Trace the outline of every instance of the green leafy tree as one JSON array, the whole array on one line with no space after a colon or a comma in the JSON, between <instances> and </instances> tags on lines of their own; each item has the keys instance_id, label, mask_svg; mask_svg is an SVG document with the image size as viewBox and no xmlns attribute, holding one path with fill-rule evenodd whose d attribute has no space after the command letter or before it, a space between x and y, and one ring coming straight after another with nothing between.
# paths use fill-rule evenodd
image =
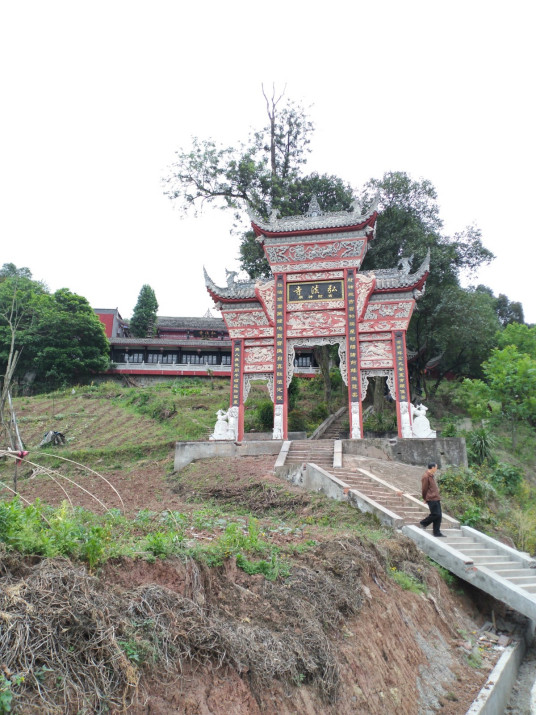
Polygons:
<instances>
[{"instance_id":1,"label":"green leafy tree","mask_svg":"<svg viewBox=\"0 0 536 715\"><path fill-rule=\"evenodd\" d=\"M508 297L503 294L499 294L497 301L497 311L500 321L503 326L507 326L511 324L520 324L524 323L524 314L522 304L516 301L510 301Z\"/></svg>"},{"instance_id":2,"label":"green leafy tree","mask_svg":"<svg viewBox=\"0 0 536 715\"><path fill-rule=\"evenodd\" d=\"M506 328L497 334L497 348L502 349L508 346L514 346L519 352L530 356L531 358L536 359L536 326L530 326L517 322L513 322L504 327Z\"/></svg>"},{"instance_id":3,"label":"green leafy tree","mask_svg":"<svg viewBox=\"0 0 536 715\"><path fill-rule=\"evenodd\" d=\"M507 345L503 350L495 349L488 360L483 365L484 374L490 389L491 397L501 403L502 414L509 421L511 429L512 445L515 449L518 424L522 421L527 421L532 425L536 425L536 360L524 353L520 353L514 345Z\"/></svg>"},{"instance_id":4,"label":"green leafy tree","mask_svg":"<svg viewBox=\"0 0 536 715\"><path fill-rule=\"evenodd\" d=\"M9 370L11 377L21 378L28 373L34 373L35 384L48 387L71 382L79 382L96 372L106 369L109 362L109 345L101 323L85 298L62 289L51 295L43 284L30 278L31 274L28 269L16 269L0 278L0 374L5 375ZM17 356L16 369L11 372L13 356Z\"/></svg>"},{"instance_id":5,"label":"green leafy tree","mask_svg":"<svg viewBox=\"0 0 536 715\"><path fill-rule=\"evenodd\" d=\"M379 214L376 237L370 246L362 266L364 270L395 268L401 258L413 256L412 269L416 269L430 252L430 273L426 285L426 294L418 301L407 335L408 347L418 355L412 366L412 382L416 391L434 392L447 374L467 375L477 376L480 363L487 355L469 331L464 331L465 344L460 346L460 329L464 328L466 317L476 328L480 309L484 311L484 324L478 332L488 347L490 331L496 331L499 326L497 319L493 320L489 308L490 301L477 295L473 289L466 290L460 287L461 275L471 275L480 267L493 259L493 254L483 246L481 232L474 226L469 226L451 237L444 234L435 187L427 180L414 181L406 172L388 172L380 179L371 179L360 194L365 203L375 195L379 197ZM441 357L435 378L430 389L426 380L426 365L433 358Z\"/></svg>"},{"instance_id":6,"label":"green leafy tree","mask_svg":"<svg viewBox=\"0 0 536 715\"><path fill-rule=\"evenodd\" d=\"M86 299L63 288L52 294L41 295L36 313L30 344L34 354L33 365L37 373L38 382L53 386L82 382L92 375L104 371L109 363L109 343L104 332L103 326Z\"/></svg>"},{"instance_id":7,"label":"green leafy tree","mask_svg":"<svg viewBox=\"0 0 536 715\"><path fill-rule=\"evenodd\" d=\"M152 336L156 329L156 323L158 304L154 290L149 285L145 284L141 288L136 305L134 309L132 318L130 322L130 330L132 335L139 338Z\"/></svg>"},{"instance_id":8,"label":"green leafy tree","mask_svg":"<svg viewBox=\"0 0 536 715\"><path fill-rule=\"evenodd\" d=\"M234 147L220 147L212 140L194 138L190 150L179 150L167 181L166 194L172 199L177 200L184 211L212 203L234 211L237 222L243 219L243 210L249 207L265 219L273 209L277 210L280 216L297 215L305 212L313 195L316 194L322 209L332 211L348 209L353 199L353 191L349 184L336 176L303 173L314 127L303 107L274 93L269 97L265 94L268 122L262 129L252 132L245 142L238 142ZM240 249L241 266L252 278L271 275L261 246L256 241L252 231L245 231L242 235Z\"/></svg>"},{"instance_id":9,"label":"green leafy tree","mask_svg":"<svg viewBox=\"0 0 536 715\"><path fill-rule=\"evenodd\" d=\"M481 363L488 358L495 343L497 331L500 325L495 309L495 300L488 295L472 289L463 289L455 285L450 285L440 292L435 310L428 318L428 327L432 332L435 348L442 355L435 380L430 392L434 392L446 375L454 374L458 377L476 377L482 374ZM417 320L421 317L418 313Z\"/></svg>"}]
</instances>

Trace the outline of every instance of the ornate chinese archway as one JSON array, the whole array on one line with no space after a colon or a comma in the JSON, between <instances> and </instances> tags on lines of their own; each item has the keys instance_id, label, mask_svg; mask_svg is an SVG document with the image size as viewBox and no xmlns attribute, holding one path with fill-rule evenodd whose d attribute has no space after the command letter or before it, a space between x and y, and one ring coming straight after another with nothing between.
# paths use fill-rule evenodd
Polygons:
<instances>
[{"instance_id":1,"label":"ornate chinese archway","mask_svg":"<svg viewBox=\"0 0 536 715\"><path fill-rule=\"evenodd\" d=\"M266 380L274 406L274 439L287 439L288 389L294 368L294 350L298 347L338 343L342 377L348 389L351 438L358 439L363 436L361 407L369 377L386 376L389 390L397 405L398 431L400 437L413 437L406 357L405 336L416 300L422 294L429 269L429 255L415 273L410 272L411 259L402 259L397 267L389 270L359 272L369 244L374 239L377 215L376 204L364 213L356 202L350 212L323 213L314 197L306 215L278 219L273 212L268 223L251 214L253 228L274 274L270 280L256 282L236 281L234 273L228 273L227 287L217 287L205 272L206 286L226 322L233 344L230 406L226 439L242 440L244 428L244 405L252 379Z\"/></svg>"}]
</instances>

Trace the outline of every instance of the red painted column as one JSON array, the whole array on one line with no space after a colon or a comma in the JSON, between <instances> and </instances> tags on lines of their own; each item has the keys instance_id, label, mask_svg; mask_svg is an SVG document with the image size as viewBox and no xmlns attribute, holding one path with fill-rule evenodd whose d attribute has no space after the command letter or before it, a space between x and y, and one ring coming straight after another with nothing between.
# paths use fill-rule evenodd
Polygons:
<instances>
[{"instance_id":1,"label":"red painted column","mask_svg":"<svg viewBox=\"0 0 536 715\"><path fill-rule=\"evenodd\" d=\"M287 420L288 416L288 404L286 379L287 375L286 340L286 279L285 274L275 274L275 338L274 343L275 347L274 362L274 422L273 439L288 439L288 434Z\"/></svg>"},{"instance_id":2,"label":"red painted column","mask_svg":"<svg viewBox=\"0 0 536 715\"><path fill-rule=\"evenodd\" d=\"M401 331L394 331L392 334L392 342L393 348L395 381L397 401L397 412L398 434L399 438L408 438L412 437L412 425L409 381L407 367L407 362L405 336L405 332Z\"/></svg>"},{"instance_id":3,"label":"red painted column","mask_svg":"<svg viewBox=\"0 0 536 715\"><path fill-rule=\"evenodd\" d=\"M350 268L346 272L346 328L347 350L347 378L349 402L350 439L361 439L363 434L362 429L362 411L359 362L359 342L356 285L356 271Z\"/></svg>"}]
</instances>

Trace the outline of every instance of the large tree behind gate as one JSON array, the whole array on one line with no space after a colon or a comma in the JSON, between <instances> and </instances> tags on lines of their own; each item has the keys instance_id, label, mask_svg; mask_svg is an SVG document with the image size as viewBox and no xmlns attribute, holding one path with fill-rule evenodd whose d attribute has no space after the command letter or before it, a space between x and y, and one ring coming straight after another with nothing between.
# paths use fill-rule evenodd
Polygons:
<instances>
[{"instance_id":1,"label":"large tree behind gate","mask_svg":"<svg viewBox=\"0 0 536 715\"><path fill-rule=\"evenodd\" d=\"M428 180L414 180L406 172L388 172L380 179L371 179L365 186L361 194L362 200L367 201L374 195L379 196L379 213L376 238L371 244L362 266L363 270L394 268L401 258L413 256L412 269L416 269L430 251L430 274L427 280L425 294L418 302L408 330L407 339L408 348L417 355L411 366L413 386L423 390L424 396L434 392L446 375L469 376L473 377L481 374L481 364L489 355L496 333L500 326L495 299L479 290L466 289L461 286L461 277L474 275L479 268L492 260L495 256L483 245L480 229L471 225L451 237L444 233L435 186ZM440 359L435 366L434 380L430 383L426 378L426 365L433 358Z\"/></svg>"},{"instance_id":2,"label":"large tree behind gate","mask_svg":"<svg viewBox=\"0 0 536 715\"><path fill-rule=\"evenodd\" d=\"M304 174L304 168L314 127L303 106L273 92L268 96L263 88L268 120L266 126L251 132L245 142L239 141L232 147L221 147L214 140L194 138L190 149L180 149L166 179L166 194L178 203L183 211L196 210L211 203L234 212L238 225L244 225L245 211L250 208L266 219L274 208L282 216L302 214L306 211L313 194L316 194L323 210L332 211L348 209L353 198L353 190L349 184L336 176L314 173ZM270 275L269 265L252 231L242 231L240 249L241 266L251 278Z\"/></svg>"}]
</instances>

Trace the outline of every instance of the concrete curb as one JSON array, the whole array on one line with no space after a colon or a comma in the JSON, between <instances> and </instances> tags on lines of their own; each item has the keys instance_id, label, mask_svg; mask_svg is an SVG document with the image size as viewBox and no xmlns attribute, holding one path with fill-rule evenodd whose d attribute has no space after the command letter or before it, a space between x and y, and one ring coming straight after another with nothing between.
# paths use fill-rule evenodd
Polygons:
<instances>
[{"instance_id":1,"label":"concrete curb","mask_svg":"<svg viewBox=\"0 0 536 715\"><path fill-rule=\"evenodd\" d=\"M520 664L526 651L525 641L522 639L515 644L506 648L499 660L490 674L486 683L465 715L503 715L510 698L512 688L516 680Z\"/></svg>"}]
</instances>

